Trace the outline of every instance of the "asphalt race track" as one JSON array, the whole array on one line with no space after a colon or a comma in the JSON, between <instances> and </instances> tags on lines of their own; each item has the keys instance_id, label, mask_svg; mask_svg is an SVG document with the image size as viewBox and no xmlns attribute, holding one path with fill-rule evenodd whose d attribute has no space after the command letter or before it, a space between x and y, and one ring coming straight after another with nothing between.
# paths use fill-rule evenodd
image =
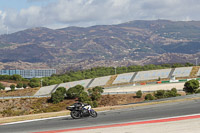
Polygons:
<instances>
[{"instance_id":1,"label":"asphalt race track","mask_svg":"<svg viewBox=\"0 0 200 133\"><path fill-rule=\"evenodd\" d=\"M68 116L60 118L45 120L29 122L16 124L6 125L0 125L0 132L3 133L28 133L42 131L58 130L62 129L66 129L83 127L92 126L105 125L119 123L131 122L135 121L146 120L161 118L169 117L186 115L195 114L199 114L200 112L200 100L191 100L193 101L188 101L172 103L159 104L155 105L150 105L146 106L127 109L116 110L98 113L98 117L96 118L91 118L91 117L80 119L74 120L72 119Z\"/></svg>"}]
</instances>

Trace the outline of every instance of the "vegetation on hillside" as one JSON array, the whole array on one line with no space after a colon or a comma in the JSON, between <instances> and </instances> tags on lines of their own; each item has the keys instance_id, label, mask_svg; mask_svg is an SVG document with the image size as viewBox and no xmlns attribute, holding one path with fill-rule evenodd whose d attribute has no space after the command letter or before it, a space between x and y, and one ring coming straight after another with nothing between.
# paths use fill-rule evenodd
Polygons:
<instances>
[{"instance_id":1,"label":"vegetation on hillside","mask_svg":"<svg viewBox=\"0 0 200 133\"><path fill-rule=\"evenodd\" d=\"M13 75L0 75L0 81L3 80L7 80L20 81L30 81L28 79L24 79L21 75L15 74Z\"/></svg>"},{"instance_id":2,"label":"vegetation on hillside","mask_svg":"<svg viewBox=\"0 0 200 133\"><path fill-rule=\"evenodd\" d=\"M98 106L98 102L96 101L99 101L101 97L101 95L103 92L103 88L98 86L97 86L93 88L88 90L88 94L85 90L84 92L84 87L80 85L76 85L76 86L69 88L66 92L66 88L62 87L59 87L53 94L52 92L51 99L50 101L55 104L56 104L63 101L65 98L68 99L76 99L81 102L90 104L92 107L96 107Z\"/></svg>"},{"instance_id":3,"label":"vegetation on hillside","mask_svg":"<svg viewBox=\"0 0 200 133\"><path fill-rule=\"evenodd\" d=\"M14 91L16 86L13 84L10 85L11 91Z\"/></svg>"},{"instance_id":4,"label":"vegetation on hillside","mask_svg":"<svg viewBox=\"0 0 200 133\"><path fill-rule=\"evenodd\" d=\"M62 87L59 87L55 92L51 94L51 101L55 104L60 102L64 100L66 93L65 95L66 91L66 88Z\"/></svg>"},{"instance_id":5,"label":"vegetation on hillside","mask_svg":"<svg viewBox=\"0 0 200 133\"><path fill-rule=\"evenodd\" d=\"M5 90L5 86L1 83L0 84L0 90Z\"/></svg>"}]
</instances>

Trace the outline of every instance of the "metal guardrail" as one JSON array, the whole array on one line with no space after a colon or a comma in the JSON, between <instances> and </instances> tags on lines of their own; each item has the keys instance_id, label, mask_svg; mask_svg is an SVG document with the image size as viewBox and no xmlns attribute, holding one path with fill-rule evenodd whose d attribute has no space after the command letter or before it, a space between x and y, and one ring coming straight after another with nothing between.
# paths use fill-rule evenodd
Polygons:
<instances>
[{"instance_id":1,"label":"metal guardrail","mask_svg":"<svg viewBox=\"0 0 200 133\"><path fill-rule=\"evenodd\" d=\"M106 95L119 94L134 94L138 91L131 91L127 92L126 91L122 92L106 92L102 93L102 95ZM142 91L142 93L151 93L156 91ZM182 89L178 89L177 91L184 91Z\"/></svg>"},{"instance_id":2,"label":"metal guardrail","mask_svg":"<svg viewBox=\"0 0 200 133\"><path fill-rule=\"evenodd\" d=\"M43 96L12 96L4 97L0 97L0 99L11 99L24 98L37 98L50 97L50 95L47 95Z\"/></svg>"},{"instance_id":3,"label":"metal guardrail","mask_svg":"<svg viewBox=\"0 0 200 133\"><path fill-rule=\"evenodd\" d=\"M155 85L161 85L156 83L158 82L149 82L144 85L138 84L140 83L135 84L121 85L116 86L106 87L103 89L110 89L124 87L130 87L131 86L135 87L138 86L136 87L142 86ZM179 83L181 82L163 82L160 84L174 84Z\"/></svg>"}]
</instances>

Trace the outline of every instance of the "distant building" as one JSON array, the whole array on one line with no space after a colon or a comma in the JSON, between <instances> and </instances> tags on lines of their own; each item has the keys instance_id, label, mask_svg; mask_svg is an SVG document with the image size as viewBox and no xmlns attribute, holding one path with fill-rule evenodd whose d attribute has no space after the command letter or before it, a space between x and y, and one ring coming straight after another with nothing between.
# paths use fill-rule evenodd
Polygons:
<instances>
[{"instance_id":1,"label":"distant building","mask_svg":"<svg viewBox=\"0 0 200 133\"><path fill-rule=\"evenodd\" d=\"M28 79L32 78L36 77L34 78L49 77L53 74L56 74L56 69L39 69L25 70L21 70L15 69L17 70L0 70L0 75L12 75L16 74L20 75L24 78L28 78Z\"/></svg>"}]
</instances>

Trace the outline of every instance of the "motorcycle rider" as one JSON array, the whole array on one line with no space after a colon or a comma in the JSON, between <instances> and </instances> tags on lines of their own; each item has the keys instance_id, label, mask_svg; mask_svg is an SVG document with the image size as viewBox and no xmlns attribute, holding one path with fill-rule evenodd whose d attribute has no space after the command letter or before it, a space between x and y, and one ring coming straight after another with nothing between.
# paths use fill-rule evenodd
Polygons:
<instances>
[{"instance_id":1,"label":"motorcycle rider","mask_svg":"<svg viewBox=\"0 0 200 133\"><path fill-rule=\"evenodd\" d=\"M79 107L85 109L89 111L91 110L91 105L90 105L86 103L77 102L76 104L79 106L81 106Z\"/></svg>"},{"instance_id":2,"label":"motorcycle rider","mask_svg":"<svg viewBox=\"0 0 200 133\"><path fill-rule=\"evenodd\" d=\"M91 105L87 104L84 104L83 108L89 110L90 112L91 108Z\"/></svg>"}]
</instances>

